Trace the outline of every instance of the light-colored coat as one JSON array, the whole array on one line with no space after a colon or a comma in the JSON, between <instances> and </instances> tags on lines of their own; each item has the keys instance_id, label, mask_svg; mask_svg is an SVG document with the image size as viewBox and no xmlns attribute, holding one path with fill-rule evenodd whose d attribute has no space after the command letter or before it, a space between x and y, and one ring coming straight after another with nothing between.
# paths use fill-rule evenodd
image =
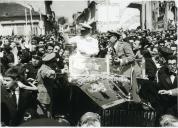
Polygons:
<instances>
[{"instance_id":1,"label":"light-colored coat","mask_svg":"<svg viewBox=\"0 0 178 128\"><path fill-rule=\"evenodd\" d=\"M135 56L132 49L130 44L126 42L117 41L114 47L115 49L115 58L117 58L121 59L121 61L120 65L116 65L112 68L116 68L114 69L115 71L113 72L117 73L116 72L121 75L131 76L130 75L131 71L131 67L136 68L135 73L136 73L136 77L137 76L141 75L141 70L142 69L138 70L139 68L138 64L135 61Z\"/></svg>"},{"instance_id":2,"label":"light-colored coat","mask_svg":"<svg viewBox=\"0 0 178 128\"><path fill-rule=\"evenodd\" d=\"M51 100L46 88L44 84L44 79L45 77L52 78L54 78L52 77L56 75L55 74L54 70L52 70L49 66L43 65L42 65L38 71L37 75L38 87L38 93L39 91L37 99L41 102L39 103L46 104L50 104Z\"/></svg>"}]
</instances>

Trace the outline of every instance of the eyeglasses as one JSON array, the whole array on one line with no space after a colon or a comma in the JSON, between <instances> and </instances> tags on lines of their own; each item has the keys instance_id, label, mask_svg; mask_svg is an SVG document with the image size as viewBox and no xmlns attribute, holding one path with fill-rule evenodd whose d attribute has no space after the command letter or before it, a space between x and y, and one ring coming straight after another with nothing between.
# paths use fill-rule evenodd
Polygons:
<instances>
[{"instance_id":1,"label":"eyeglasses","mask_svg":"<svg viewBox=\"0 0 178 128\"><path fill-rule=\"evenodd\" d=\"M56 50L60 50L57 48L53 49Z\"/></svg>"},{"instance_id":2,"label":"eyeglasses","mask_svg":"<svg viewBox=\"0 0 178 128\"><path fill-rule=\"evenodd\" d=\"M168 63L168 65L176 66L176 63Z\"/></svg>"}]
</instances>

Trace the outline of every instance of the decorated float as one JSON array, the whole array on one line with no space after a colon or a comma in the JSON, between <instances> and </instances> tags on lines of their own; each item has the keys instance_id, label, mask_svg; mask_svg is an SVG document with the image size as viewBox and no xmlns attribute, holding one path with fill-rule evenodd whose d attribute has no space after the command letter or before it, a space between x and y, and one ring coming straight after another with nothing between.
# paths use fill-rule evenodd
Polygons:
<instances>
[{"instance_id":1,"label":"decorated float","mask_svg":"<svg viewBox=\"0 0 178 128\"><path fill-rule=\"evenodd\" d=\"M104 58L85 57L76 55L71 55L69 58L69 81L73 87L73 88L77 88L78 92L81 94L73 97L76 97L71 100L76 103L71 103L72 107L73 105L74 116L77 120L83 113L90 111L96 112L101 115L102 126L155 126L156 111L152 108L146 104L142 104L142 101L138 94L139 88L135 74L133 68L131 71L129 76L122 75L118 73L117 74L111 70L113 68L109 58L108 57Z\"/></svg>"}]
</instances>

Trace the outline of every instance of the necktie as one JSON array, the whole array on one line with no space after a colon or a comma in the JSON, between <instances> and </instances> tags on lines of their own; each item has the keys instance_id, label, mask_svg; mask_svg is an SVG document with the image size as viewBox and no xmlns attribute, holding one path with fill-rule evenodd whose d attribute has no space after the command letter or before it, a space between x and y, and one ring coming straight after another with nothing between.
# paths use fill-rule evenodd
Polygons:
<instances>
[{"instance_id":1,"label":"necktie","mask_svg":"<svg viewBox=\"0 0 178 128\"><path fill-rule=\"evenodd\" d=\"M169 72L169 75L173 75L176 76L176 73L172 72Z\"/></svg>"},{"instance_id":2,"label":"necktie","mask_svg":"<svg viewBox=\"0 0 178 128\"><path fill-rule=\"evenodd\" d=\"M17 107L16 99L16 95L14 90L12 94L12 99L16 106Z\"/></svg>"}]
</instances>

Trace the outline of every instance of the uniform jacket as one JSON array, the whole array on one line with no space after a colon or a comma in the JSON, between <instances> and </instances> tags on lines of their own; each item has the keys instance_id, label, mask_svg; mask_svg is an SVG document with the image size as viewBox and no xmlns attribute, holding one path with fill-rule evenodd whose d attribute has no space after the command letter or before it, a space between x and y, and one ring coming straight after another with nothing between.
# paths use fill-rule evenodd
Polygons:
<instances>
[{"instance_id":1,"label":"uniform jacket","mask_svg":"<svg viewBox=\"0 0 178 128\"><path fill-rule=\"evenodd\" d=\"M135 60L135 56L132 49L130 44L126 42L122 42L118 41L117 43L116 41L115 47L116 57L120 58L121 60L122 58L122 65L125 65L130 63L134 61Z\"/></svg>"},{"instance_id":2,"label":"uniform jacket","mask_svg":"<svg viewBox=\"0 0 178 128\"><path fill-rule=\"evenodd\" d=\"M56 75L50 72L51 71L53 70L48 66L43 64L38 71L37 75L38 87L38 93L39 91L38 95L38 99L40 102L41 103L46 104L50 104L51 100L50 95L49 96L50 91L48 89L52 88L53 85L49 84L47 84L45 83L45 79L48 79L49 81L48 77L49 79L52 75Z\"/></svg>"},{"instance_id":3,"label":"uniform jacket","mask_svg":"<svg viewBox=\"0 0 178 128\"><path fill-rule=\"evenodd\" d=\"M131 67L135 67L135 68L139 69L137 68L138 66L138 65L135 61L135 56L132 49L130 44L126 42L118 42L120 41L116 42L115 47L114 45L115 50L115 54L114 58L118 58L122 59L122 63L121 61L120 65L117 65L117 64L113 66L113 69L110 69L114 72L119 74L122 75L130 76L131 71ZM137 71L139 70L136 71L135 69L136 73L136 76L139 76L141 74L141 70Z\"/></svg>"}]
</instances>

